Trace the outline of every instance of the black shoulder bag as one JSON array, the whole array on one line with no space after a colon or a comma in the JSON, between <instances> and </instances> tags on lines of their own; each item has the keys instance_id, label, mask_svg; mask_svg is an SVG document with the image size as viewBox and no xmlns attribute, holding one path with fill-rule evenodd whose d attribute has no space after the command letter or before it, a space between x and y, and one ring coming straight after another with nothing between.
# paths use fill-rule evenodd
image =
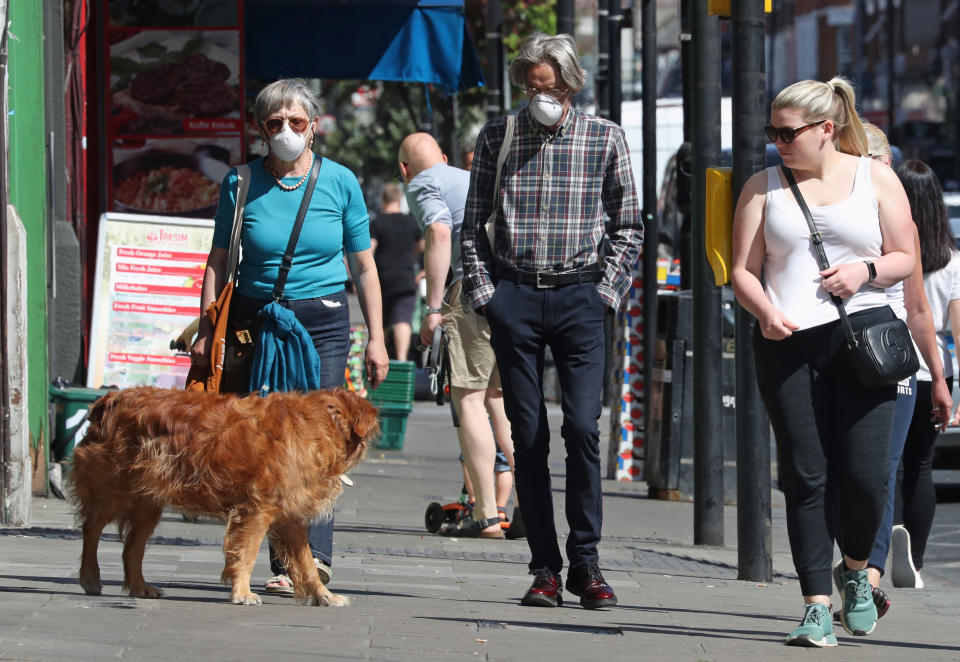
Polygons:
<instances>
[{"instance_id":1,"label":"black shoulder bag","mask_svg":"<svg viewBox=\"0 0 960 662\"><path fill-rule=\"evenodd\" d=\"M841 298L831 294L831 299L838 309L840 320L845 333L850 361L857 378L864 387L875 388L893 385L915 373L919 367L919 361L907 325L900 318L867 326L855 332L852 328ZM806 220L819 265L822 271L830 266L823 247L822 237L818 230L790 169L782 165L785 176Z\"/></svg>"},{"instance_id":2,"label":"black shoulder bag","mask_svg":"<svg viewBox=\"0 0 960 662\"><path fill-rule=\"evenodd\" d=\"M228 320L220 392L244 394L248 392L254 354L262 320L258 316L248 320ZM318 154L314 160L291 235L279 268L278 277L271 296L274 302L281 299L307 209L313 193L320 168L321 158Z\"/></svg>"}]
</instances>

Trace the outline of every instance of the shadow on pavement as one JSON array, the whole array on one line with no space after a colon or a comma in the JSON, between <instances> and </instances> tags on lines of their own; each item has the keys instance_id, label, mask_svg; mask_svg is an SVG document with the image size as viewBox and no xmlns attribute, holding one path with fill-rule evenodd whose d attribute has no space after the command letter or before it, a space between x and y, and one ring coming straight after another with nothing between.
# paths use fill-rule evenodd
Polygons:
<instances>
[{"instance_id":1,"label":"shadow on pavement","mask_svg":"<svg viewBox=\"0 0 960 662\"><path fill-rule=\"evenodd\" d=\"M533 629L542 631L565 632L590 635L604 634L622 636L629 633L680 636L751 641L766 643L781 644L786 634L785 632L766 632L749 629L712 628L678 625L653 625L647 626L628 623L621 623L608 627L532 621L511 620L487 621L471 618L417 616L427 620L445 622L454 622L477 625L479 629L491 629L516 630ZM914 650L949 651L960 651L960 647L904 641L904 642L881 640L873 638L861 638L854 640L842 637L841 646L846 647L851 645L892 647ZM749 614L739 616L758 618L769 618L773 620L789 620L774 617ZM657 608L656 611L679 612L698 611L682 609L663 609ZM621 605L616 610L624 609Z\"/></svg>"}]
</instances>

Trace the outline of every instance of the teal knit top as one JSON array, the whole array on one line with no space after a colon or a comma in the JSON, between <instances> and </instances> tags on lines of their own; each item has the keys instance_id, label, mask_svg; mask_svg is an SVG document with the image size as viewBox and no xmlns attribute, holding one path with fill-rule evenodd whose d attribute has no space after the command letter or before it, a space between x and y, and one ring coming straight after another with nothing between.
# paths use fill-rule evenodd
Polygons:
<instances>
[{"instance_id":1,"label":"teal knit top","mask_svg":"<svg viewBox=\"0 0 960 662\"><path fill-rule=\"evenodd\" d=\"M342 290L347 279L343 252L356 253L370 248L369 217L360 185L351 171L330 159L324 158L296 248L290 273L284 291L284 299L304 299L325 296ZM272 174L265 170L262 158L250 162L251 180L244 210L241 239L242 257L240 264L237 291L244 295L259 299L270 299L277 278L281 258L287 246L302 198L304 186L292 191L281 190ZM218 209L216 213L213 246L228 249L236 201L237 181L236 169L231 169L222 182ZM291 177L283 180L286 185L295 185L299 178Z\"/></svg>"}]
</instances>

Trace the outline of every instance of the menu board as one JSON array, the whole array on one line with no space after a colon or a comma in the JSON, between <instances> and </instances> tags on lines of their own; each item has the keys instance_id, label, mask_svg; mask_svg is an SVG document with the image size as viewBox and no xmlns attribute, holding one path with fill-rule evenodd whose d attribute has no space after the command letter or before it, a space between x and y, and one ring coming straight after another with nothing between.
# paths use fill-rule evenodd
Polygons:
<instances>
[{"instance_id":1,"label":"menu board","mask_svg":"<svg viewBox=\"0 0 960 662\"><path fill-rule=\"evenodd\" d=\"M182 387L190 366L189 354L170 350L170 343L200 316L200 296L206 261L212 241L213 221L201 219L108 213L100 216L87 383L88 387L149 385L167 388Z\"/></svg>"},{"instance_id":2,"label":"menu board","mask_svg":"<svg viewBox=\"0 0 960 662\"><path fill-rule=\"evenodd\" d=\"M244 160L243 145L244 115L241 18L242 4L237 0L174 0L147 3L110 0L104 33L105 61L107 65L104 106L108 111L106 126L106 162L107 210L120 212L212 218L216 208L220 183L230 167Z\"/></svg>"}]
</instances>

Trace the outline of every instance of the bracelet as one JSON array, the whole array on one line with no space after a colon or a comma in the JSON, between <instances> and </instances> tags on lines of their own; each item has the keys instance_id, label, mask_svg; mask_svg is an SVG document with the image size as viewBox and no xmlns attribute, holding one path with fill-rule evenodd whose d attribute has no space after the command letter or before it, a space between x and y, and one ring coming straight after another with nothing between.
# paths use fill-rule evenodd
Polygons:
<instances>
[{"instance_id":1,"label":"bracelet","mask_svg":"<svg viewBox=\"0 0 960 662\"><path fill-rule=\"evenodd\" d=\"M438 307L431 307L427 306L425 309L424 315L436 314L440 314L442 313L442 309Z\"/></svg>"}]
</instances>

